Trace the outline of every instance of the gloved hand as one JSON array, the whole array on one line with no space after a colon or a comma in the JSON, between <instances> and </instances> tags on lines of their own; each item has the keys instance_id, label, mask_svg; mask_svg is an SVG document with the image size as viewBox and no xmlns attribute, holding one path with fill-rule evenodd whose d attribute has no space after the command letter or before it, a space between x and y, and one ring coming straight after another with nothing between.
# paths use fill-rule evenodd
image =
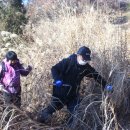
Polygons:
<instances>
[{"instance_id":1,"label":"gloved hand","mask_svg":"<svg viewBox=\"0 0 130 130\"><path fill-rule=\"evenodd\" d=\"M106 89L108 92L112 92L113 90L113 89L112 85L108 85L107 84Z\"/></svg>"},{"instance_id":2,"label":"gloved hand","mask_svg":"<svg viewBox=\"0 0 130 130\"><path fill-rule=\"evenodd\" d=\"M61 87L63 84L64 83L60 80L56 80L58 81L55 81L55 86L57 87Z\"/></svg>"}]
</instances>

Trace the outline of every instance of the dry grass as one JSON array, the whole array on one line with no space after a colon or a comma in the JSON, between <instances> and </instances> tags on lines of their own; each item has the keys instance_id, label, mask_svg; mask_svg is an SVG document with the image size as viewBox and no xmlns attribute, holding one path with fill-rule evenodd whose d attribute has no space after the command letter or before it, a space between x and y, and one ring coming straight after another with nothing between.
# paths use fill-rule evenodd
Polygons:
<instances>
[{"instance_id":1,"label":"dry grass","mask_svg":"<svg viewBox=\"0 0 130 130\"><path fill-rule=\"evenodd\" d=\"M48 84L52 83L52 79L50 70L53 65L63 58L68 56L73 53L75 53L80 46L85 45L89 47L92 51L92 65L96 68L99 73L105 77L108 83L112 84L114 88L114 92L112 94L108 94L101 91L100 87L92 80L85 78L81 86L83 94L83 99L74 116L73 129L78 130L90 130L88 129L96 130L100 129L107 130L116 130L125 129L125 126L123 124L125 120L124 117L120 123L120 119L125 116L125 112L127 113L130 108L128 108L129 94L129 88L130 80L128 76L130 71L129 64L128 58L128 54L127 29L119 25L112 25L109 21L110 15L100 12L92 11L87 11L77 16L74 12L72 16L70 12L62 10L67 15L59 15L61 16L53 21L41 19L38 24L28 25L26 29L26 36L30 36L34 38L34 43L27 44L25 48L21 49L16 44L16 51L23 62L27 64L31 64L33 66L33 70L30 76L29 75L26 79L22 79L22 107L23 111L22 111L18 110L20 114L24 117L18 126L21 129L27 130L30 129L36 130L45 129L53 129L52 126L55 126L57 122L56 120L59 119L58 122L62 122L64 114L61 112L53 116L55 117L49 125L50 126L42 126L33 121L28 118L24 111L30 111L35 115L39 109L47 105L51 96L51 89ZM5 130L9 128L12 123L10 121L5 125L1 124L1 129ZM13 120L17 115L12 115L11 120ZM20 38L19 40L20 44L22 41ZM4 112L2 117L6 115ZM121 116L119 116L119 111ZM15 110L12 111L15 113ZM17 126L15 123L14 126ZM16 121L13 122L17 123Z\"/></svg>"}]
</instances>

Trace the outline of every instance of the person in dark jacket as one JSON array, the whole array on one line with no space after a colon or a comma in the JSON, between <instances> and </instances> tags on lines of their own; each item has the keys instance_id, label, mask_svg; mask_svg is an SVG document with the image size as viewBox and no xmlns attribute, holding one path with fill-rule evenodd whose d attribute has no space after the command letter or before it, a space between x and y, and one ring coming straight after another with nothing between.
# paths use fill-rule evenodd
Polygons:
<instances>
[{"instance_id":1,"label":"person in dark jacket","mask_svg":"<svg viewBox=\"0 0 130 130\"><path fill-rule=\"evenodd\" d=\"M73 115L74 112L80 101L79 100L79 94L80 84L82 80L85 76L90 78L94 78L96 82L97 82L102 85L102 88L104 91L105 87L110 91L112 88L112 86L110 86L106 87L106 83L105 79L101 77L97 71L89 64L89 62L91 59L91 52L89 48L85 46L84 46L80 48L79 49L77 53L78 54L73 54L67 58L64 59L57 64L53 66L51 70L54 81L53 92L52 96L51 103L48 107L44 109L40 112L38 113L37 120L44 123L51 118L51 116L56 110L60 110L65 105L66 105L69 112Z\"/></svg>"}]
</instances>

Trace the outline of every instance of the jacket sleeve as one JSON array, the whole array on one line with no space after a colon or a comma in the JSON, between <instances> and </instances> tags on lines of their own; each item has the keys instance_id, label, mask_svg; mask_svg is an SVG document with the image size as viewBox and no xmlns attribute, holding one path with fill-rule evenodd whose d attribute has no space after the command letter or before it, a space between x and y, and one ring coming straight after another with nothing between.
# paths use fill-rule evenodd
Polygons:
<instances>
[{"instance_id":1,"label":"jacket sleeve","mask_svg":"<svg viewBox=\"0 0 130 130\"><path fill-rule=\"evenodd\" d=\"M52 76L54 80L54 81L59 80L63 80L63 77L64 73L66 70L68 66L68 60L70 59L67 58L65 59L64 59L58 63L56 65L52 66L51 70Z\"/></svg>"},{"instance_id":2,"label":"jacket sleeve","mask_svg":"<svg viewBox=\"0 0 130 130\"><path fill-rule=\"evenodd\" d=\"M19 63L19 67L20 73L22 76L26 76L30 73L31 69L28 67L25 69L22 64Z\"/></svg>"},{"instance_id":3,"label":"jacket sleeve","mask_svg":"<svg viewBox=\"0 0 130 130\"><path fill-rule=\"evenodd\" d=\"M2 64L0 64L0 84L2 84L2 80L1 82L2 78Z\"/></svg>"},{"instance_id":4,"label":"jacket sleeve","mask_svg":"<svg viewBox=\"0 0 130 130\"><path fill-rule=\"evenodd\" d=\"M105 79L92 67L89 65L88 66L88 71L86 73L86 77L93 78L94 78L94 80L100 84L101 86L102 84L102 89L104 90L107 83Z\"/></svg>"}]
</instances>

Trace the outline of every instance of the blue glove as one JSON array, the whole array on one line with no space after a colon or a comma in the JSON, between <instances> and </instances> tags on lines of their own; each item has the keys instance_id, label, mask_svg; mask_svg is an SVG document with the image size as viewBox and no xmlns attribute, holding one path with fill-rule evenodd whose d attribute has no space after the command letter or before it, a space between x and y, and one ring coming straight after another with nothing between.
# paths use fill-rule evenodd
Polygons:
<instances>
[{"instance_id":1,"label":"blue glove","mask_svg":"<svg viewBox=\"0 0 130 130\"><path fill-rule=\"evenodd\" d=\"M106 88L107 91L112 92L113 88L112 85L107 85Z\"/></svg>"},{"instance_id":2,"label":"blue glove","mask_svg":"<svg viewBox=\"0 0 130 130\"><path fill-rule=\"evenodd\" d=\"M63 84L64 83L60 80L57 80L55 83L56 87L61 87Z\"/></svg>"}]
</instances>

